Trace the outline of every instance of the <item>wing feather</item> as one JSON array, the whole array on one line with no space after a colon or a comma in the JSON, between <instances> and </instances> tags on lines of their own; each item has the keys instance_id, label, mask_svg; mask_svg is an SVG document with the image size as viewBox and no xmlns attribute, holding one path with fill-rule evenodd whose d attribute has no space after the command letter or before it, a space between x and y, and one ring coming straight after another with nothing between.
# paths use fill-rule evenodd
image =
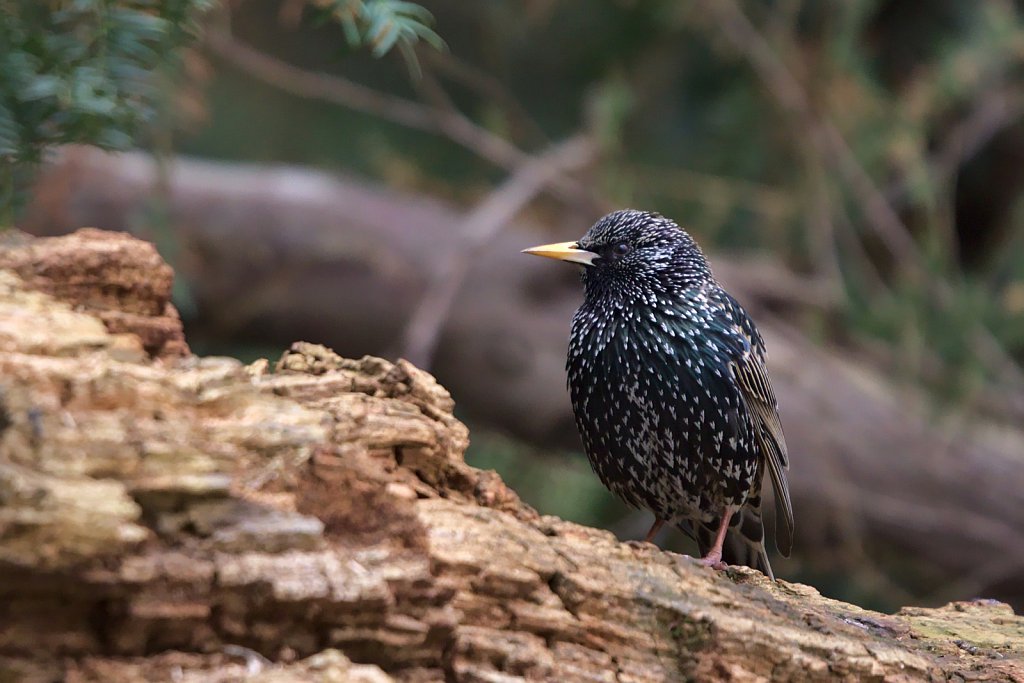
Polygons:
<instances>
[{"instance_id":1,"label":"wing feather","mask_svg":"<svg viewBox=\"0 0 1024 683\"><path fill-rule=\"evenodd\" d=\"M778 411L778 403L772 387L765 363L765 349L763 340L739 304L732 301L733 314L737 322L737 330L746 340L744 352L734 359L732 370L748 410L758 425L758 439L767 464L767 469L772 481L776 504L776 546L785 557L791 552L794 519L786 472L789 466L789 458L784 434Z\"/></svg>"}]
</instances>

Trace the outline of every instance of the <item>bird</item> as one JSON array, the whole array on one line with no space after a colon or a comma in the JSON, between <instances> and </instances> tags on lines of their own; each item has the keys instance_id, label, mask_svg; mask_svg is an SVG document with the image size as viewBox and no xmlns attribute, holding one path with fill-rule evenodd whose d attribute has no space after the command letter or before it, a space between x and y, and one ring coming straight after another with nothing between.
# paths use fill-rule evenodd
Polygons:
<instances>
[{"instance_id":1,"label":"bird","mask_svg":"<svg viewBox=\"0 0 1024 683\"><path fill-rule=\"evenodd\" d=\"M787 478L789 458L776 397L767 371L765 342L747 311L716 281L705 254L687 231L658 213L625 208L600 218L578 241L535 246L522 252L580 265L585 298L572 318L566 365L568 388L575 419L588 460L602 483L629 506L654 513L654 522L645 539L649 543L666 523L676 527L697 541L702 564L721 570L731 564L748 565L775 580L767 554L761 508L763 479L767 471L775 494L776 547L784 557L791 552L794 520Z\"/></svg>"}]
</instances>

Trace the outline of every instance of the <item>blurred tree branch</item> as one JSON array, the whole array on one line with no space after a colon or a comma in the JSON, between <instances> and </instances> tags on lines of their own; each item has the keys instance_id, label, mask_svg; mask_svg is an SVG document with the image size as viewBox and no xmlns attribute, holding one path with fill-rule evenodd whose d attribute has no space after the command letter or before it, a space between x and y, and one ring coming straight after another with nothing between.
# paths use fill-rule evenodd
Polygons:
<instances>
[{"instance_id":1,"label":"blurred tree branch","mask_svg":"<svg viewBox=\"0 0 1024 683\"><path fill-rule=\"evenodd\" d=\"M897 262L910 267L923 278L938 304L947 307L954 294L949 284L928 270L915 240L887 198L861 164L837 127L824 115L814 111L804 88L739 6L735 0L699 0L699 4L715 21L734 49L746 58L780 106L794 117L794 136L797 140L806 138L821 157L824 165L832 169L845 181L864 211L866 223L879 238ZM979 357L983 358L996 377L1009 377L1016 385L1024 385L1024 371L989 330L976 323L971 334ZM964 133L964 143L972 138ZM987 114L978 118L983 121L989 118Z\"/></svg>"},{"instance_id":2,"label":"blurred tree branch","mask_svg":"<svg viewBox=\"0 0 1024 683\"><path fill-rule=\"evenodd\" d=\"M429 133L441 134L481 157L512 172L509 178L471 211L461 225L446 266L426 291L407 326L402 345L403 355L421 367L430 366L441 329L473 256L506 224L539 193L549 189L562 199L594 205L593 195L566 173L592 161L599 150L585 135L576 136L536 156L524 152L508 141L477 125L455 107L434 78L428 73L416 83L422 94L434 103L424 104L377 91L338 76L310 72L288 64L243 44L226 32L215 32L206 41L214 53L252 76L294 95L323 100Z\"/></svg>"},{"instance_id":3,"label":"blurred tree branch","mask_svg":"<svg viewBox=\"0 0 1024 683\"><path fill-rule=\"evenodd\" d=\"M1007 88L1003 83L988 90L979 96L968 114L945 134L945 143L930 158L927 165L932 184L941 187L947 186L956 174L961 165L972 158L1001 131L1021 119L1024 114L1024 96L1014 88ZM904 177L887 189L886 198L895 206L900 207L907 202L910 191L910 178Z\"/></svg>"},{"instance_id":4,"label":"blurred tree branch","mask_svg":"<svg viewBox=\"0 0 1024 683\"><path fill-rule=\"evenodd\" d=\"M418 304L405 329L401 355L420 367L429 369L446 318L474 258L502 228L506 225L547 185L558 175L583 167L594 159L597 151L593 142L585 135L578 135L553 147L522 166L474 208L464 219L457 230L457 240L453 241L446 265L434 278Z\"/></svg>"},{"instance_id":5,"label":"blurred tree branch","mask_svg":"<svg viewBox=\"0 0 1024 683\"><path fill-rule=\"evenodd\" d=\"M730 42L735 50L744 56L764 83L767 90L784 110L795 117L798 125L794 130L799 138L806 138L818 152L827 166L840 175L857 197L866 214L868 224L897 260L919 259L919 253L915 242L897 214L860 163L836 126L826 117L814 111L804 88L734 0L699 0L699 4L715 19L722 33Z\"/></svg>"},{"instance_id":6,"label":"blurred tree branch","mask_svg":"<svg viewBox=\"0 0 1024 683\"><path fill-rule=\"evenodd\" d=\"M449 52L433 51L423 51L421 56L429 68L424 74L429 77L431 70L478 93L491 102L501 106L509 120L512 132L522 131L523 136L533 143L546 145L550 142L550 138L517 98L500 80L472 64L465 61Z\"/></svg>"},{"instance_id":7,"label":"blurred tree branch","mask_svg":"<svg viewBox=\"0 0 1024 683\"><path fill-rule=\"evenodd\" d=\"M518 167L531 161L531 156L505 139L476 124L459 112L446 108L421 103L378 91L336 75L313 72L294 66L246 45L224 31L210 31L205 40L212 53L254 78L295 96L320 100L358 111L410 128L445 137L499 168L514 172ZM591 195L578 181L559 173L547 179L545 189L563 200L579 203L591 201Z\"/></svg>"}]
</instances>

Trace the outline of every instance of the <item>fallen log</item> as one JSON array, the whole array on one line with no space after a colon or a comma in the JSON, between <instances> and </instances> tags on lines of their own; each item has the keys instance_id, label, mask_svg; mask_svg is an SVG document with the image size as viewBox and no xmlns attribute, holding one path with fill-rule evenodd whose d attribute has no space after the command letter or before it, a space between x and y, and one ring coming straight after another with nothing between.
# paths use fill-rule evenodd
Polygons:
<instances>
[{"instance_id":1,"label":"fallen log","mask_svg":"<svg viewBox=\"0 0 1024 683\"><path fill-rule=\"evenodd\" d=\"M0 267L0 677L20 681L305 680L393 681L952 680L1014 681L1024 679L1024 619L995 601L960 602L936 609L907 608L889 616L821 597L812 587L768 579L744 567L717 572L647 544L623 544L608 533L537 514L491 473L464 464L468 430L452 415L453 400L431 376L404 361L344 359L322 346L297 343L274 365L184 355L155 358L140 333L121 330L79 301L99 298L112 276L125 283L154 252L131 237L86 231L4 250L6 263L105 258L104 276L73 287ZM138 282L125 285L103 305L170 297L169 287L143 293Z\"/></svg>"},{"instance_id":2,"label":"fallen log","mask_svg":"<svg viewBox=\"0 0 1024 683\"><path fill-rule=\"evenodd\" d=\"M804 562L824 568L831 562L864 562L866 557L917 558L927 567L914 581L939 600L987 593L1024 605L1024 432L1012 426L990 424L974 415L940 412L928 397L845 352L819 347L780 321L834 300L834 293L794 285L778 269L762 263L713 258L719 276L754 312L768 341L770 366L792 455L791 485L797 516L797 547L818 549ZM442 274L460 237L452 232L461 214L439 201L303 169L258 167L176 160L169 175L166 201L177 261L197 308L196 333L210 337L284 344L296 337L327 343L344 355L397 355L404 327L427 285ZM554 237L520 224L510 226L474 259L444 330L432 369L458 400L468 417L538 443L579 448L564 385L564 354L570 317L581 296L573 270L522 257L517 251L542 239L577 236L589 219L579 219ZM45 171L23 225L36 234L61 234L85 223L124 231L146 224L156 175L151 159L141 154L111 155L80 149L68 152Z\"/></svg>"}]
</instances>

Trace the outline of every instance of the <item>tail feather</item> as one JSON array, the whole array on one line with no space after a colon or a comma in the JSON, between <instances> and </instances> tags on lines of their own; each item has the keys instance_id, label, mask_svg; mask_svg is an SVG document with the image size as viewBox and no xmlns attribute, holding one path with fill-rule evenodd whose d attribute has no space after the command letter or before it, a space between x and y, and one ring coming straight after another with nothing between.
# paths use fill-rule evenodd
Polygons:
<instances>
[{"instance_id":1,"label":"tail feather","mask_svg":"<svg viewBox=\"0 0 1024 683\"><path fill-rule=\"evenodd\" d=\"M759 495L748 500L742 508L733 514L728 532L723 545L722 559L727 564L748 566L762 572L774 582L775 578L768 559L764 541L765 536L761 512L761 501ZM701 556L706 555L713 545L718 522L717 517L710 525L698 524L696 537Z\"/></svg>"}]
</instances>

